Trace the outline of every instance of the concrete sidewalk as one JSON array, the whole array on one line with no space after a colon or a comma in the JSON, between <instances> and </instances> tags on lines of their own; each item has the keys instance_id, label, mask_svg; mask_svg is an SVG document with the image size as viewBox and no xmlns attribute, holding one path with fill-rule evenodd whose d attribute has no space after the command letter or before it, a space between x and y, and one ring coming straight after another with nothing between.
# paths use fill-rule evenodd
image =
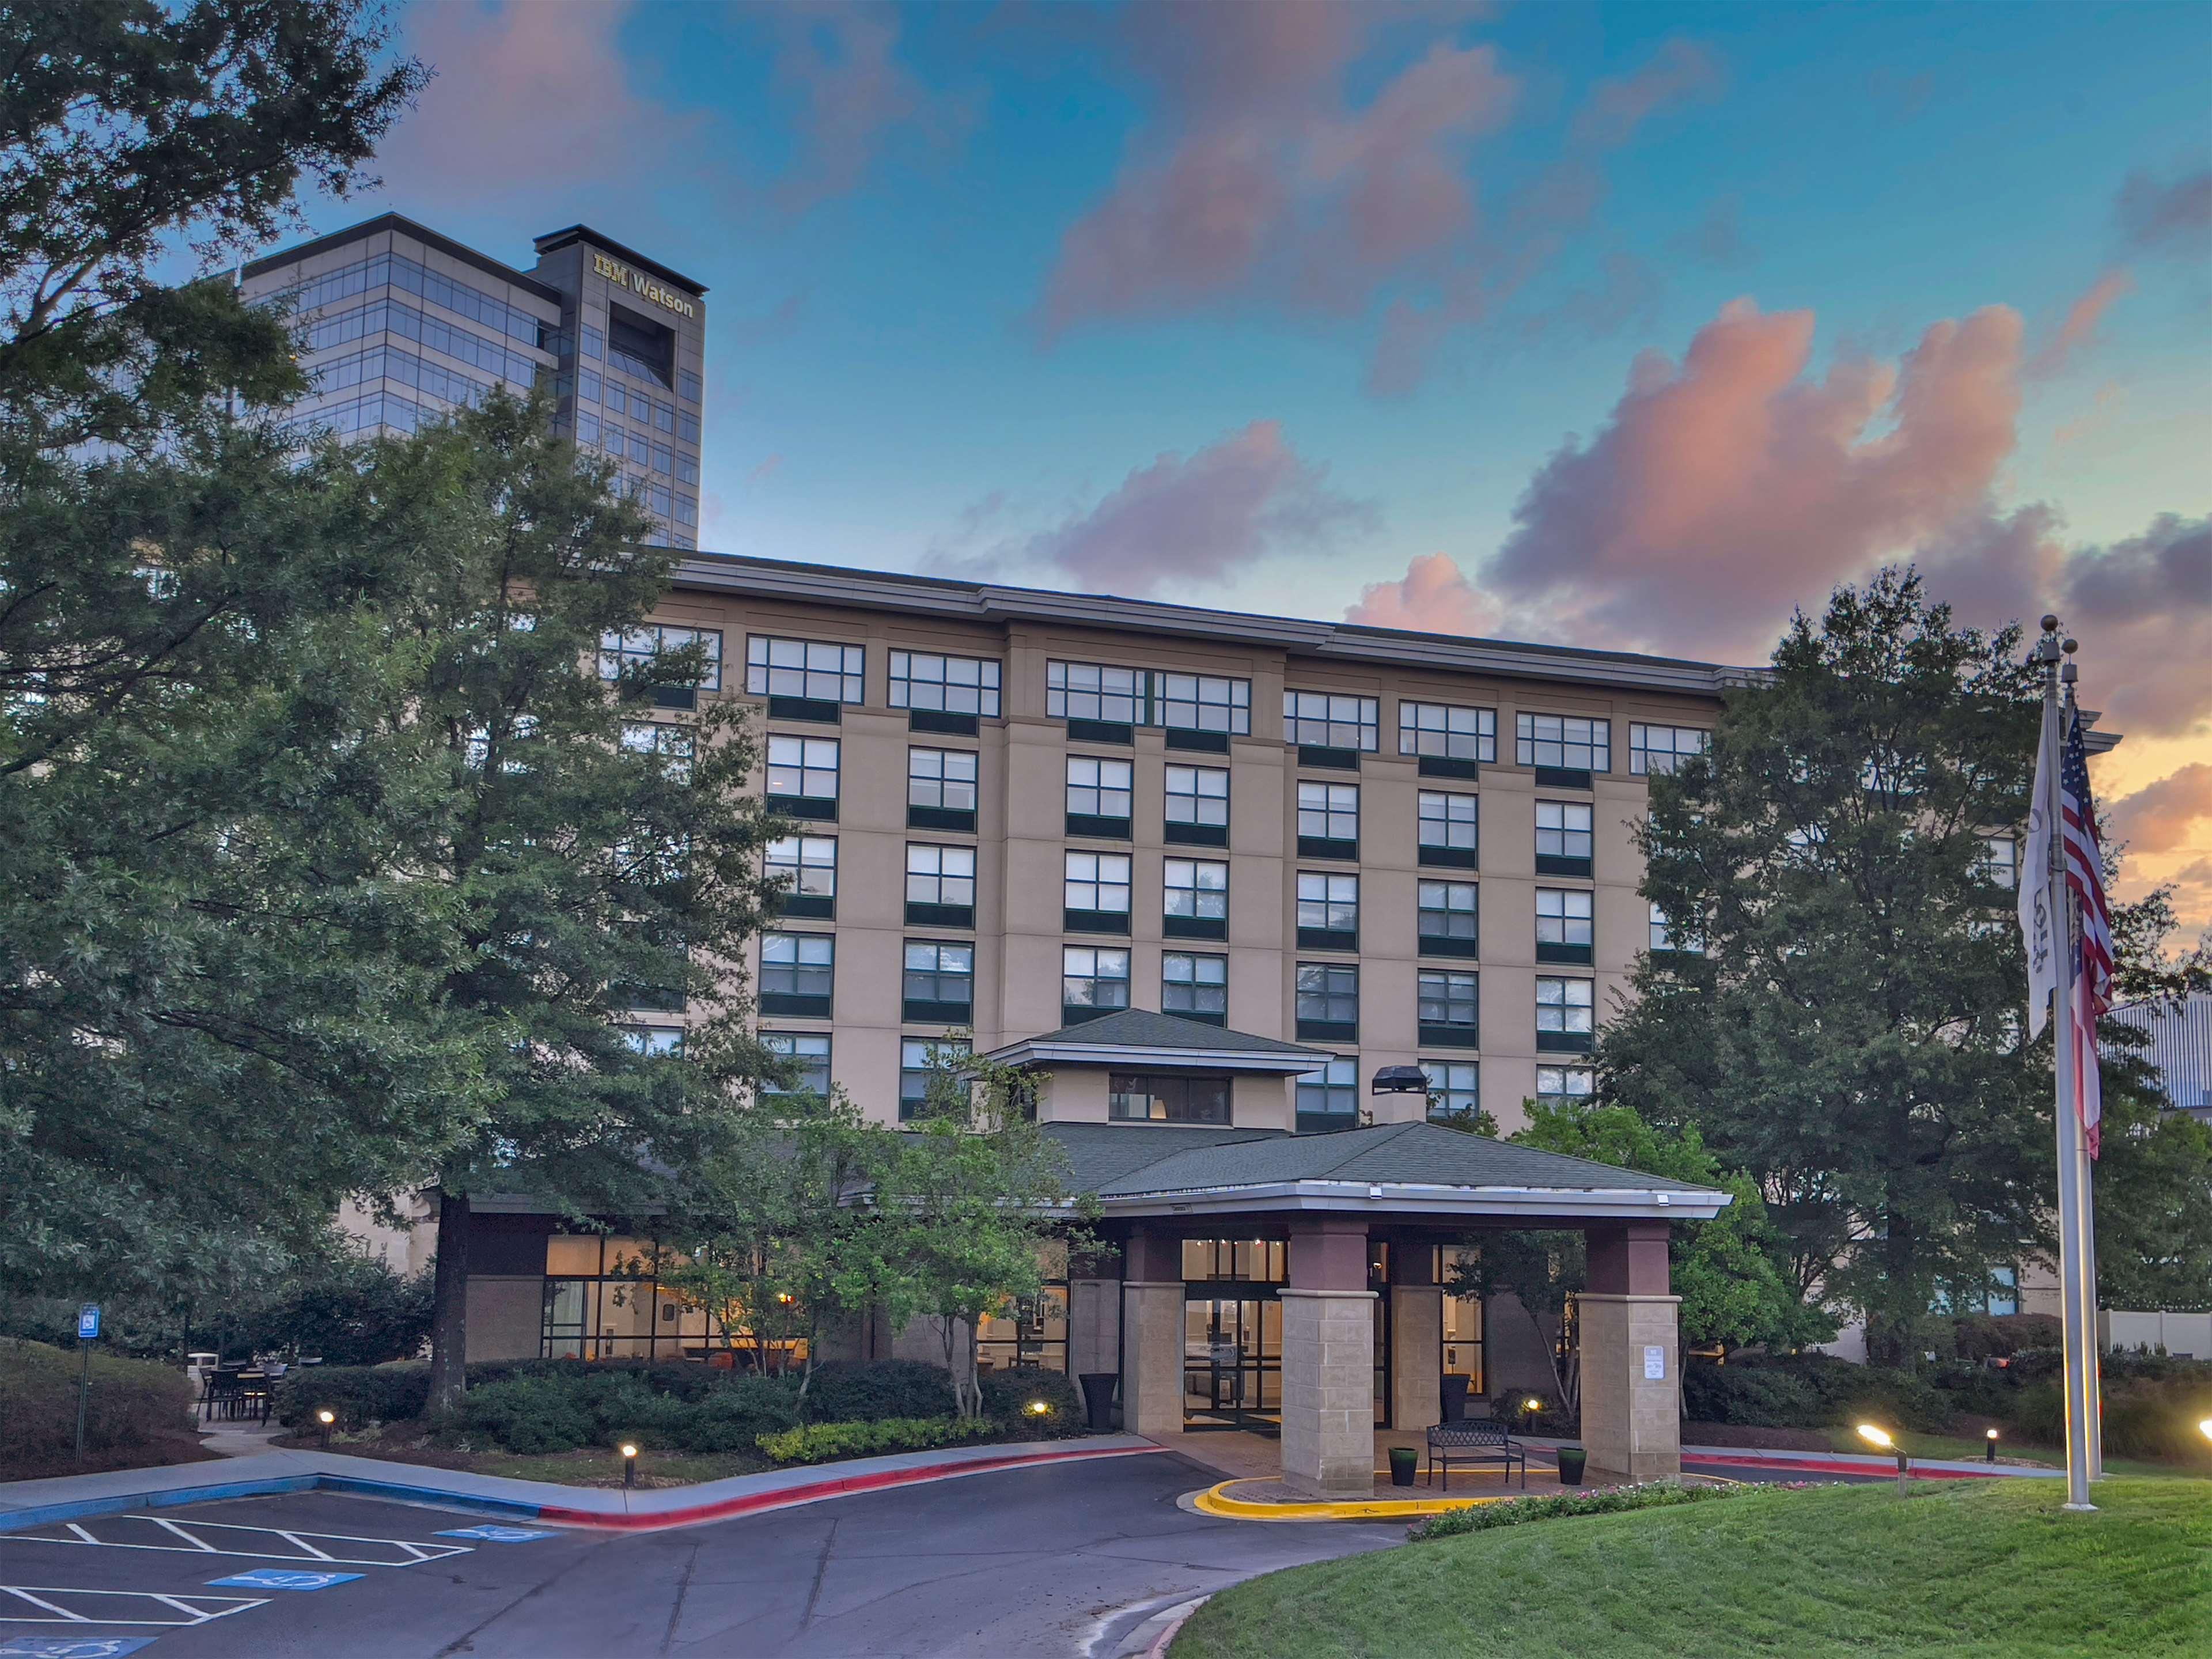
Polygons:
<instances>
[{"instance_id":1,"label":"concrete sidewalk","mask_svg":"<svg viewBox=\"0 0 2212 1659\"><path fill-rule=\"evenodd\" d=\"M228 1460L0 1484L0 1533L125 1510L169 1507L218 1499L322 1490L465 1510L497 1516L585 1528L637 1531L688 1526L856 1493L1011 1468L1154 1453L1164 1449L1139 1437L1109 1436L1061 1442L973 1446L902 1454L743 1476L690 1486L635 1490L573 1487L310 1450L278 1450Z\"/></svg>"}]
</instances>

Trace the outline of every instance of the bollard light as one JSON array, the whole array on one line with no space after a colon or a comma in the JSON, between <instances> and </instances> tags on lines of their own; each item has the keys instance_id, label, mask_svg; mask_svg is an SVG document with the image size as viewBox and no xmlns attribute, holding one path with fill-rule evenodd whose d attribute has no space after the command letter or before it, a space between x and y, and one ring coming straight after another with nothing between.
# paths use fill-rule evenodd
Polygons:
<instances>
[{"instance_id":1,"label":"bollard light","mask_svg":"<svg viewBox=\"0 0 2212 1659\"><path fill-rule=\"evenodd\" d=\"M1897 1444L1893 1436L1886 1431L1874 1425L1863 1423L1856 1425L1856 1431L1862 1438L1880 1448L1894 1450L1896 1455L1899 1495L1905 1495L1910 1465L1908 1452Z\"/></svg>"},{"instance_id":2,"label":"bollard light","mask_svg":"<svg viewBox=\"0 0 2212 1659\"><path fill-rule=\"evenodd\" d=\"M1985 1432L1985 1461L1993 1464L1996 1461L1996 1445L1999 1437L1999 1431L1995 1427L1990 1427Z\"/></svg>"},{"instance_id":3,"label":"bollard light","mask_svg":"<svg viewBox=\"0 0 2212 1659\"><path fill-rule=\"evenodd\" d=\"M624 1474L623 1485L626 1489L634 1487L639 1448L635 1443L623 1443L619 1449L623 1462Z\"/></svg>"},{"instance_id":4,"label":"bollard light","mask_svg":"<svg viewBox=\"0 0 2212 1659\"><path fill-rule=\"evenodd\" d=\"M2212 1418L2208 1418L2199 1422L2198 1426L2200 1430L2209 1439L2212 1439Z\"/></svg>"},{"instance_id":5,"label":"bollard light","mask_svg":"<svg viewBox=\"0 0 2212 1659\"><path fill-rule=\"evenodd\" d=\"M325 1451L329 1449L331 1432L335 1421L335 1414L331 1409L325 1408L317 1411L316 1417L320 1427L320 1449Z\"/></svg>"}]
</instances>

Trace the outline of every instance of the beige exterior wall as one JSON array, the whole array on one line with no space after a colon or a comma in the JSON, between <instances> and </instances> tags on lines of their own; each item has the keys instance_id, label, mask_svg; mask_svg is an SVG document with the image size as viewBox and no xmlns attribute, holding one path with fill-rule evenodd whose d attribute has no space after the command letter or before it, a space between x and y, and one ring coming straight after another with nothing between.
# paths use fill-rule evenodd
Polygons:
<instances>
[{"instance_id":1,"label":"beige exterior wall","mask_svg":"<svg viewBox=\"0 0 2212 1659\"><path fill-rule=\"evenodd\" d=\"M1629 825L1646 807L1645 781L1628 775L1632 721L1711 728L1714 697L1409 668L1353 667L1267 646L1192 640L1140 630L971 620L681 586L656 613L665 622L722 632L723 696L759 705L757 731L838 740L842 791L836 823L801 826L839 842L835 921L790 918L783 927L836 935L833 1018L763 1018L763 1028L831 1034L833 1075L872 1116L896 1116L900 1040L945 1033L901 1019L902 945L907 939L971 939L976 946L975 1042L986 1049L1060 1028L1062 945L1094 944L1130 951L1132 1006L1159 1009L1163 952L1183 949L1228 958L1228 1024L1259 1036L1295 1040L1294 974L1300 960L1357 962L1362 979L1358 1042L1321 1045L1358 1058L1360 1108L1387 1121L1420 1115L1419 1096L1369 1097L1365 1085L1377 1066L1437 1059L1479 1061L1481 1102L1510 1132L1537 1085L1535 890L1540 884L1594 893L1595 963L1540 970L1592 981L1600 1020L1624 991L1649 926ZM1065 721L1047 716L1047 663L1055 659L1249 678L1252 729L1222 756L1168 750L1161 730L1139 726L1130 745L1071 741ZM754 634L860 645L866 650L866 697L836 725L768 719L764 700L746 694L746 639ZM907 711L888 707L889 653L895 649L952 653L1002 663L1002 713L972 738L910 732ZM1282 734L1285 685L1376 697L1380 746L1354 772L1303 769ZM1396 750L1401 699L1495 709L1498 759L1475 781L1425 778ZM1523 710L1609 719L1613 768L1587 791L1540 789L1533 769L1515 764L1516 715ZM975 847L978 889L974 930L903 925L904 850L910 842ZM906 828L908 748L972 750L980 756L977 833ZM1067 933L1063 927L1064 856L1070 849L1127 854L1132 861L1133 908L1127 938ZM1065 832L1065 766L1071 754L1128 760L1133 769L1133 833L1127 842L1072 839ZM1229 847L1220 849L1168 844L1164 831L1164 767L1173 763L1225 767L1231 774ZM1163 927L1163 862L1170 856L1220 860L1230 865L1228 935L1222 942L1166 939ZM1362 922L1356 955L1298 951L1295 940L1297 878L1301 868L1358 873ZM1301 860L1295 854L1297 781L1357 782L1361 811L1358 864ZM1480 972L1480 1049L1425 1049L1416 1034L1417 975L1424 966ZM1480 961L1421 957L1415 933L1416 884L1425 876L1478 884ZM1417 795L1425 787L1478 796L1480 870L1425 869L1417 862ZM1545 798L1593 806L1593 877L1536 878L1535 803ZM1272 1127L1289 1113L1258 1097L1273 1085L1240 1079L1237 1121ZM1066 1092L1067 1115L1103 1117L1103 1086Z\"/></svg>"}]
</instances>

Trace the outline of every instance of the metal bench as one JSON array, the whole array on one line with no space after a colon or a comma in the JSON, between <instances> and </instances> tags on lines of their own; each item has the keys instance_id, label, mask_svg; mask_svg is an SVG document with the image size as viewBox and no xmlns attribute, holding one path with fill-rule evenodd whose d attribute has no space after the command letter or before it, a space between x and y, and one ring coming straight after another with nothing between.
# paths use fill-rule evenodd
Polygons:
<instances>
[{"instance_id":1,"label":"metal bench","mask_svg":"<svg viewBox=\"0 0 2212 1659\"><path fill-rule=\"evenodd\" d=\"M1435 1485L1439 1467L1443 1471L1442 1489L1448 1492L1451 1463L1502 1463L1504 1480L1510 1480L1514 1464L1520 1465L1522 1488L1527 1489L1527 1463L1525 1449L1511 1439L1503 1422L1476 1419L1433 1425L1426 1432L1430 1480Z\"/></svg>"}]
</instances>

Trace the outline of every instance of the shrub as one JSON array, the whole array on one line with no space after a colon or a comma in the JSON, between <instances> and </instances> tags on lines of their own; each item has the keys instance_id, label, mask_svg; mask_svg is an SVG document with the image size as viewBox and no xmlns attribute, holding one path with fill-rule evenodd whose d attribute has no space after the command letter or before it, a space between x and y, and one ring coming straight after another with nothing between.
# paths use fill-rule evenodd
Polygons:
<instances>
[{"instance_id":1,"label":"shrub","mask_svg":"<svg viewBox=\"0 0 2212 1659\"><path fill-rule=\"evenodd\" d=\"M1409 1528L1408 1538L1420 1541L1557 1518L1612 1513L1723 1499L1762 1491L1804 1489L1809 1483L1789 1483L1784 1486L1681 1486L1656 1483L1477 1504L1431 1516Z\"/></svg>"},{"instance_id":2,"label":"shrub","mask_svg":"<svg viewBox=\"0 0 2212 1659\"><path fill-rule=\"evenodd\" d=\"M817 1365L805 1393L805 1416L819 1423L866 1421L893 1418L925 1419L945 1415L953 1408L953 1396L950 1374L944 1367L915 1360L889 1359L872 1361L830 1361Z\"/></svg>"},{"instance_id":3,"label":"shrub","mask_svg":"<svg viewBox=\"0 0 2212 1659\"><path fill-rule=\"evenodd\" d=\"M777 1380L748 1376L713 1391L690 1407L673 1432L675 1444L682 1449L696 1452L723 1452L754 1449L762 1437L795 1427L799 1421L798 1402L793 1391Z\"/></svg>"},{"instance_id":4,"label":"shrub","mask_svg":"<svg viewBox=\"0 0 2212 1659\"><path fill-rule=\"evenodd\" d=\"M2196 1425L2212 1415L2212 1366L2198 1366L2201 1376L2175 1376L2156 1378L2115 1378L2108 1374L2103 1378L2103 1449L2106 1455L2203 1463L2207 1457L2206 1441ZM2045 1382L2022 1390L2014 1419L2014 1431L2029 1442L2053 1446L2065 1443L2066 1423L2063 1387L2058 1382Z\"/></svg>"},{"instance_id":5,"label":"shrub","mask_svg":"<svg viewBox=\"0 0 2212 1659\"><path fill-rule=\"evenodd\" d=\"M426 1364L370 1366L322 1366L294 1370L278 1382L273 1395L272 1413L282 1425L300 1431L313 1426L317 1411L328 1407L337 1414L338 1426L351 1432L370 1425L413 1419L422 1416L428 1399L429 1375Z\"/></svg>"},{"instance_id":6,"label":"shrub","mask_svg":"<svg viewBox=\"0 0 2212 1659\"><path fill-rule=\"evenodd\" d=\"M759 1437L759 1449L779 1462L811 1464L854 1457L938 1447L994 1437L999 1426L988 1419L889 1419L862 1422L812 1423Z\"/></svg>"},{"instance_id":7,"label":"shrub","mask_svg":"<svg viewBox=\"0 0 2212 1659\"><path fill-rule=\"evenodd\" d=\"M1950 1400L1929 1381L1909 1373L1850 1364L1826 1355L1806 1353L1785 1356L1744 1356L1725 1366L1693 1364L1684 1370L1684 1408L1693 1420L1775 1427L1823 1427L1871 1420L1893 1427L1937 1433L1948 1427L1954 1408Z\"/></svg>"},{"instance_id":8,"label":"shrub","mask_svg":"<svg viewBox=\"0 0 2212 1659\"><path fill-rule=\"evenodd\" d=\"M1079 1436L1087 1432L1087 1417L1073 1380L1061 1372L1042 1370L1017 1369L980 1375L983 1414L998 1421L1011 1435L1025 1439L1042 1439ZM1031 1408L1041 1401L1048 1409L1040 1414Z\"/></svg>"},{"instance_id":9,"label":"shrub","mask_svg":"<svg viewBox=\"0 0 2212 1659\"><path fill-rule=\"evenodd\" d=\"M1818 1391L1802 1378L1784 1370L1742 1364L1723 1365L1697 1364L1686 1367L1681 1376L1684 1412L1692 1421L1774 1427L1817 1426L1826 1421L1828 1411Z\"/></svg>"},{"instance_id":10,"label":"shrub","mask_svg":"<svg viewBox=\"0 0 2212 1659\"><path fill-rule=\"evenodd\" d=\"M82 1358L77 1354L50 1345L11 1340L0 1342L0 1449L9 1459L33 1462L70 1453L74 1449ZM139 1446L191 1431L192 1392L185 1374L165 1366L96 1354L92 1358L85 1415L85 1443L88 1450Z\"/></svg>"},{"instance_id":11,"label":"shrub","mask_svg":"<svg viewBox=\"0 0 2212 1659\"><path fill-rule=\"evenodd\" d=\"M552 1378L518 1376L470 1389L448 1431L490 1441L509 1451L525 1455L570 1451L597 1442L601 1428L581 1389Z\"/></svg>"},{"instance_id":12,"label":"shrub","mask_svg":"<svg viewBox=\"0 0 2212 1659\"><path fill-rule=\"evenodd\" d=\"M2027 1348L2056 1347L2059 1344L2061 1322L2051 1316L2018 1314L2003 1316L1975 1315L1961 1317L1954 1322L1955 1352L1962 1361L2009 1357Z\"/></svg>"}]
</instances>

